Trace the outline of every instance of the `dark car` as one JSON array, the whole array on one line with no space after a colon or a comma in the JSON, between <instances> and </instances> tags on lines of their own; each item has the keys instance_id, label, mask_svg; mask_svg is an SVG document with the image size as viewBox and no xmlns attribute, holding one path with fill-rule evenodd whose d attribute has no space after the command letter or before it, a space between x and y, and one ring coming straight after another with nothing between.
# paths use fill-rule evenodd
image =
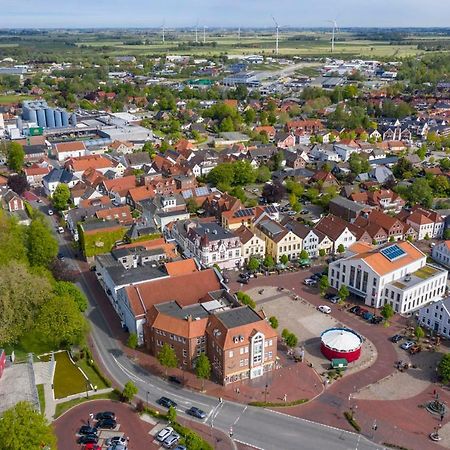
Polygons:
<instances>
[{"instance_id":1,"label":"dark car","mask_svg":"<svg viewBox=\"0 0 450 450\"><path fill-rule=\"evenodd\" d=\"M81 435L88 435L92 434L93 435L97 435L98 431L96 427L92 427L87 425L85 425L80 428L79 433Z\"/></svg>"},{"instance_id":2,"label":"dark car","mask_svg":"<svg viewBox=\"0 0 450 450\"><path fill-rule=\"evenodd\" d=\"M206 413L202 410L196 407L192 407L186 411L186 413L192 416L200 419L204 419L206 417Z\"/></svg>"},{"instance_id":3,"label":"dark car","mask_svg":"<svg viewBox=\"0 0 450 450\"><path fill-rule=\"evenodd\" d=\"M391 342L396 343L397 343L403 339L403 336L398 334L395 335L390 338Z\"/></svg>"},{"instance_id":4,"label":"dark car","mask_svg":"<svg viewBox=\"0 0 450 450\"><path fill-rule=\"evenodd\" d=\"M170 399L166 397L162 397L157 400L157 402L158 404L164 407L168 408L172 407L171 406L175 408L177 407L177 403Z\"/></svg>"},{"instance_id":5,"label":"dark car","mask_svg":"<svg viewBox=\"0 0 450 450\"><path fill-rule=\"evenodd\" d=\"M358 306L354 306L348 310L352 313L356 314L360 314L359 313L361 309L362 308Z\"/></svg>"},{"instance_id":6,"label":"dark car","mask_svg":"<svg viewBox=\"0 0 450 450\"><path fill-rule=\"evenodd\" d=\"M373 324L379 324L383 321L383 317L381 316L375 316L369 321Z\"/></svg>"},{"instance_id":7,"label":"dark car","mask_svg":"<svg viewBox=\"0 0 450 450\"><path fill-rule=\"evenodd\" d=\"M326 293L324 296L325 299L329 300L335 296L335 294L333 293Z\"/></svg>"},{"instance_id":8,"label":"dark car","mask_svg":"<svg viewBox=\"0 0 450 450\"><path fill-rule=\"evenodd\" d=\"M102 429L113 429L117 427L117 423L116 420L112 419L102 419L97 422L96 427Z\"/></svg>"},{"instance_id":9,"label":"dark car","mask_svg":"<svg viewBox=\"0 0 450 450\"><path fill-rule=\"evenodd\" d=\"M182 384L182 381L176 376L169 376L168 379L169 382L176 384Z\"/></svg>"},{"instance_id":10,"label":"dark car","mask_svg":"<svg viewBox=\"0 0 450 450\"><path fill-rule=\"evenodd\" d=\"M103 412L99 412L95 415L95 419L97 420L110 419L116 420L116 416L114 412L109 411L105 411Z\"/></svg>"},{"instance_id":11,"label":"dark car","mask_svg":"<svg viewBox=\"0 0 450 450\"><path fill-rule=\"evenodd\" d=\"M356 314L361 317L364 317L365 314L370 312L367 309L361 308Z\"/></svg>"},{"instance_id":12,"label":"dark car","mask_svg":"<svg viewBox=\"0 0 450 450\"><path fill-rule=\"evenodd\" d=\"M249 279L247 278L243 278L238 281L241 283L247 285L249 283Z\"/></svg>"},{"instance_id":13,"label":"dark car","mask_svg":"<svg viewBox=\"0 0 450 450\"><path fill-rule=\"evenodd\" d=\"M79 437L77 442L80 444L87 444L91 443L95 444L98 442L99 438L96 434L89 434L87 435L83 435Z\"/></svg>"}]
</instances>

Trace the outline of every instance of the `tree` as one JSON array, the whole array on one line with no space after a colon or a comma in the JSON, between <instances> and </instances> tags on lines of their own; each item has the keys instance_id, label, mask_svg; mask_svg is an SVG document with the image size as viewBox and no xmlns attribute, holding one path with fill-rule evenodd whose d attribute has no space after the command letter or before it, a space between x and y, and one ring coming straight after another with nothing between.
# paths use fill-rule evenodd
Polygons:
<instances>
[{"instance_id":1,"label":"tree","mask_svg":"<svg viewBox=\"0 0 450 450\"><path fill-rule=\"evenodd\" d=\"M389 320L394 314L395 313L393 308L391 304L387 303L383 306L383 307L380 312L385 319L387 323Z\"/></svg>"},{"instance_id":2,"label":"tree","mask_svg":"<svg viewBox=\"0 0 450 450\"><path fill-rule=\"evenodd\" d=\"M345 252L345 248L343 244L342 243L338 245L337 251L340 255L341 254Z\"/></svg>"},{"instance_id":3,"label":"tree","mask_svg":"<svg viewBox=\"0 0 450 450\"><path fill-rule=\"evenodd\" d=\"M431 207L434 197L433 192L426 178L416 178L410 187L407 192L407 196L408 200L412 203L418 203L424 205L422 206Z\"/></svg>"},{"instance_id":4,"label":"tree","mask_svg":"<svg viewBox=\"0 0 450 450\"><path fill-rule=\"evenodd\" d=\"M256 181L261 182L259 183L264 183L270 180L271 176L271 172L269 168L267 166L263 165L258 168L256 172Z\"/></svg>"},{"instance_id":5,"label":"tree","mask_svg":"<svg viewBox=\"0 0 450 450\"><path fill-rule=\"evenodd\" d=\"M298 197L302 196L304 191L304 189L303 185L290 179L286 181L286 189L289 193L294 194Z\"/></svg>"},{"instance_id":6,"label":"tree","mask_svg":"<svg viewBox=\"0 0 450 450\"><path fill-rule=\"evenodd\" d=\"M207 181L216 187L220 183L229 185L230 187L233 182L234 178L234 171L232 163L224 163L218 165L209 172L207 177Z\"/></svg>"},{"instance_id":7,"label":"tree","mask_svg":"<svg viewBox=\"0 0 450 450\"><path fill-rule=\"evenodd\" d=\"M253 257L251 257L248 262L247 264L247 268L251 271L255 271L259 268L260 264L260 262L257 258Z\"/></svg>"},{"instance_id":8,"label":"tree","mask_svg":"<svg viewBox=\"0 0 450 450\"><path fill-rule=\"evenodd\" d=\"M439 363L438 367L438 371L439 375L444 383L448 383L450 380L450 353L448 353L444 355Z\"/></svg>"},{"instance_id":9,"label":"tree","mask_svg":"<svg viewBox=\"0 0 450 450\"><path fill-rule=\"evenodd\" d=\"M60 183L56 188L52 197L52 203L55 209L60 210L58 211L64 210L67 206L68 202L70 198L70 191L68 186L64 183Z\"/></svg>"},{"instance_id":10,"label":"tree","mask_svg":"<svg viewBox=\"0 0 450 450\"><path fill-rule=\"evenodd\" d=\"M426 144L423 144L416 152L416 153L422 161L425 159L427 151L427 147Z\"/></svg>"},{"instance_id":11,"label":"tree","mask_svg":"<svg viewBox=\"0 0 450 450\"><path fill-rule=\"evenodd\" d=\"M319 255L321 258L325 257L326 253L325 249L321 248L320 250L319 248Z\"/></svg>"},{"instance_id":12,"label":"tree","mask_svg":"<svg viewBox=\"0 0 450 450\"><path fill-rule=\"evenodd\" d=\"M266 255L266 256L263 263L265 267L269 268L268 269L272 268L275 264L273 257L270 255Z\"/></svg>"},{"instance_id":13,"label":"tree","mask_svg":"<svg viewBox=\"0 0 450 450\"><path fill-rule=\"evenodd\" d=\"M247 294L241 291L240 291L236 293L236 295L238 299L243 305L247 305L254 309L255 307L256 309L256 304L254 300Z\"/></svg>"},{"instance_id":14,"label":"tree","mask_svg":"<svg viewBox=\"0 0 450 450\"><path fill-rule=\"evenodd\" d=\"M28 188L29 187L28 182L25 175L23 174L16 174L9 177L8 178L8 187L19 195L22 195Z\"/></svg>"},{"instance_id":15,"label":"tree","mask_svg":"<svg viewBox=\"0 0 450 450\"><path fill-rule=\"evenodd\" d=\"M329 287L329 281L327 276L325 275L323 275L320 279L319 284L320 294L323 295L325 294Z\"/></svg>"},{"instance_id":16,"label":"tree","mask_svg":"<svg viewBox=\"0 0 450 450\"><path fill-rule=\"evenodd\" d=\"M62 296L52 296L48 301L44 303L36 319L34 329L43 340L51 345L55 348L67 348L72 345L77 345L82 343L87 332L88 328L86 320L73 299L66 295Z\"/></svg>"},{"instance_id":17,"label":"tree","mask_svg":"<svg viewBox=\"0 0 450 450\"><path fill-rule=\"evenodd\" d=\"M301 260L305 260L309 259L309 255L307 251L303 249L300 253L299 257Z\"/></svg>"},{"instance_id":18,"label":"tree","mask_svg":"<svg viewBox=\"0 0 450 450\"><path fill-rule=\"evenodd\" d=\"M187 200L186 205L187 209L190 214L196 214L199 208L195 199L191 197Z\"/></svg>"},{"instance_id":19,"label":"tree","mask_svg":"<svg viewBox=\"0 0 450 450\"><path fill-rule=\"evenodd\" d=\"M130 403L138 392L138 389L134 383L130 380L131 381L126 382L124 386L124 388L122 392L122 397L126 402Z\"/></svg>"},{"instance_id":20,"label":"tree","mask_svg":"<svg viewBox=\"0 0 450 450\"><path fill-rule=\"evenodd\" d=\"M30 273L25 265L16 261L10 261L9 264L4 265L0 271L0 306L2 313L2 319L0 322L0 342L7 344L17 342L26 330L31 329L36 316L41 306L48 301L51 296L51 287L49 281L41 276Z\"/></svg>"},{"instance_id":21,"label":"tree","mask_svg":"<svg viewBox=\"0 0 450 450\"><path fill-rule=\"evenodd\" d=\"M17 172L21 172L24 162L25 153L22 145L16 142L11 142L8 147L7 156L7 162L8 166L12 171Z\"/></svg>"},{"instance_id":22,"label":"tree","mask_svg":"<svg viewBox=\"0 0 450 450\"><path fill-rule=\"evenodd\" d=\"M272 316L268 319L270 324L273 329L277 329L279 325L278 319L274 316Z\"/></svg>"},{"instance_id":23,"label":"tree","mask_svg":"<svg viewBox=\"0 0 450 450\"><path fill-rule=\"evenodd\" d=\"M279 183L266 183L263 188L262 195L266 200L266 201L270 203L279 202L283 197L285 193L285 188Z\"/></svg>"},{"instance_id":24,"label":"tree","mask_svg":"<svg viewBox=\"0 0 450 450\"><path fill-rule=\"evenodd\" d=\"M298 203L298 201L297 196L293 193L291 193L289 197L289 202L291 207L292 207Z\"/></svg>"},{"instance_id":25,"label":"tree","mask_svg":"<svg viewBox=\"0 0 450 450\"><path fill-rule=\"evenodd\" d=\"M294 333L290 333L286 336L285 341L286 345L291 348L292 348L296 347L298 343L298 339L296 335Z\"/></svg>"},{"instance_id":26,"label":"tree","mask_svg":"<svg viewBox=\"0 0 450 450\"><path fill-rule=\"evenodd\" d=\"M280 262L284 265L288 264L289 260L288 256L285 254L283 254L280 258Z\"/></svg>"},{"instance_id":27,"label":"tree","mask_svg":"<svg viewBox=\"0 0 450 450\"><path fill-rule=\"evenodd\" d=\"M256 113L253 108L248 108L244 113L244 120L247 125L250 125L254 123L256 119Z\"/></svg>"},{"instance_id":28,"label":"tree","mask_svg":"<svg viewBox=\"0 0 450 450\"><path fill-rule=\"evenodd\" d=\"M136 349L138 345L138 341L137 334L135 333L130 333L128 338L127 341L127 346L131 348L132 349Z\"/></svg>"},{"instance_id":29,"label":"tree","mask_svg":"<svg viewBox=\"0 0 450 450\"><path fill-rule=\"evenodd\" d=\"M82 312L86 311L88 305L88 301L84 293L74 284L70 282L62 281L58 281L60 282L55 283L53 290L56 296L62 296L66 295L72 299L75 303L80 311Z\"/></svg>"},{"instance_id":30,"label":"tree","mask_svg":"<svg viewBox=\"0 0 450 450\"><path fill-rule=\"evenodd\" d=\"M167 377L167 371L169 368L173 368L177 367L178 363L178 360L174 349L170 347L167 343L164 343L161 349L157 354L157 358L160 364L165 368L165 373Z\"/></svg>"},{"instance_id":31,"label":"tree","mask_svg":"<svg viewBox=\"0 0 450 450\"><path fill-rule=\"evenodd\" d=\"M425 333L422 327L418 325L415 329L414 333L418 341L420 342L421 339L425 337Z\"/></svg>"},{"instance_id":32,"label":"tree","mask_svg":"<svg viewBox=\"0 0 450 450\"><path fill-rule=\"evenodd\" d=\"M347 286L343 285L342 285L338 291L338 295L341 301L345 301L348 298L349 294L350 294L348 289Z\"/></svg>"},{"instance_id":33,"label":"tree","mask_svg":"<svg viewBox=\"0 0 450 450\"><path fill-rule=\"evenodd\" d=\"M177 417L177 413L176 409L172 406L170 406L167 413L167 419L169 423L175 423Z\"/></svg>"},{"instance_id":34,"label":"tree","mask_svg":"<svg viewBox=\"0 0 450 450\"><path fill-rule=\"evenodd\" d=\"M32 266L38 266L49 267L51 263L58 253L58 244L49 227L42 216L40 215L33 218L27 232L27 239L28 257L29 261Z\"/></svg>"},{"instance_id":35,"label":"tree","mask_svg":"<svg viewBox=\"0 0 450 450\"><path fill-rule=\"evenodd\" d=\"M56 438L53 431L53 427L48 423L44 415L35 410L29 402L22 401L4 412L0 421L0 439L3 450L7 450L42 449L46 446L52 449L57 449Z\"/></svg>"},{"instance_id":36,"label":"tree","mask_svg":"<svg viewBox=\"0 0 450 450\"><path fill-rule=\"evenodd\" d=\"M0 209L0 267L13 261L20 261L24 263L28 262L27 259L27 251L25 245L25 228L19 225L13 217L7 216L5 212Z\"/></svg>"},{"instance_id":37,"label":"tree","mask_svg":"<svg viewBox=\"0 0 450 450\"><path fill-rule=\"evenodd\" d=\"M201 353L197 359L196 360L195 367L196 377L202 380L202 391L204 391L204 381L210 378L211 374L211 364L208 358L205 353Z\"/></svg>"},{"instance_id":38,"label":"tree","mask_svg":"<svg viewBox=\"0 0 450 450\"><path fill-rule=\"evenodd\" d=\"M367 158L365 158L360 154L355 152L350 155L349 160L349 167L353 174L358 175L362 173L366 173L370 171L370 166Z\"/></svg>"}]
</instances>

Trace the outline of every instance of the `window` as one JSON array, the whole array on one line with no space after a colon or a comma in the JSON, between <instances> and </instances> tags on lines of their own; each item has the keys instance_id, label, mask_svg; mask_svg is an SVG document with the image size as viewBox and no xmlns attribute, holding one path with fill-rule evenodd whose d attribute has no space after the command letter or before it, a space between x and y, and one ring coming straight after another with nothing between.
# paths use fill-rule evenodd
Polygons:
<instances>
[{"instance_id":1,"label":"window","mask_svg":"<svg viewBox=\"0 0 450 450\"><path fill-rule=\"evenodd\" d=\"M240 349L240 353L241 355L244 354L244 349L242 346Z\"/></svg>"},{"instance_id":2,"label":"window","mask_svg":"<svg viewBox=\"0 0 450 450\"><path fill-rule=\"evenodd\" d=\"M240 367L243 367L244 365L244 361L242 358L240 361Z\"/></svg>"},{"instance_id":3,"label":"window","mask_svg":"<svg viewBox=\"0 0 450 450\"><path fill-rule=\"evenodd\" d=\"M229 351L229 356L231 359L234 355L234 352L233 351Z\"/></svg>"},{"instance_id":4,"label":"window","mask_svg":"<svg viewBox=\"0 0 450 450\"><path fill-rule=\"evenodd\" d=\"M183 356L183 357L187 357L187 352L184 348L182 352Z\"/></svg>"}]
</instances>

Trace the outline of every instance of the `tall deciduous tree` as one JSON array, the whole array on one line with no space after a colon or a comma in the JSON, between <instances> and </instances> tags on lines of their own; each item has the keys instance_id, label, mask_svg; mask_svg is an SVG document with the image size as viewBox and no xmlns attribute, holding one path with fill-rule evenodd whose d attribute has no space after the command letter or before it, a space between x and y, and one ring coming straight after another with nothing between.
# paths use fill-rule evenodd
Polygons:
<instances>
[{"instance_id":1,"label":"tall deciduous tree","mask_svg":"<svg viewBox=\"0 0 450 450\"><path fill-rule=\"evenodd\" d=\"M21 227L13 218L8 216L0 209L0 266L7 264L13 260L25 262L27 261L27 251L25 245L25 232L24 227Z\"/></svg>"},{"instance_id":2,"label":"tall deciduous tree","mask_svg":"<svg viewBox=\"0 0 450 450\"><path fill-rule=\"evenodd\" d=\"M169 368L173 368L177 367L178 363L178 360L175 351L166 343L164 343L161 349L157 355L158 362L165 368L165 372L167 376L167 371Z\"/></svg>"},{"instance_id":3,"label":"tall deciduous tree","mask_svg":"<svg viewBox=\"0 0 450 450\"><path fill-rule=\"evenodd\" d=\"M348 286L342 285L339 290L338 293L338 295L341 301L345 301L348 297L349 295L349 291L347 287Z\"/></svg>"},{"instance_id":4,"label":"tall deciduous tree","mask_svg":"<svg viewBox=\"0 0 450 450\"><path fill-rule=\"evenodd\" d=\"M42 305L47 302L51 295L51 287L47 279L41 277L30 273L25 265L18 262L12 262L3 266L0 272L0 309L1 313L0 328L0 342L5 343L15 343L25 331L30 329L32 325L37 312Z\"/></svg>"},{"instance_id":5,"label":"tall deciduous tree","mask_svg":"<svg viewBox=\"0 0 450 450\"><path fill-rule=\"evenodd\" d=\"M26 191L28 187L28 183L25 175L23 174L14 174L16 175L11 175L8 179L8 187L19 195L21 195Z\"/></svg>"},{"instance_id":6,"label":"tall deciduous tree","mask_svg":"<svg viewBox=\"0 0 450 450\"><path fill-rule=\"evenodd\" d=\"M203 353L202 352L198 358L197 357L195 369L197 377L202 380L202 390L204 390L204 384L205 380L210 378L211 374L211 364L206 354Z\"/></svg>"},{"instance_id":7,"label":"tall deciduous tree","mask_svg":"<svg viewBox=\"0 0 450 450\"><path fill-rule=\"evenodd\" d=\"M444 383L448 383L450 380L450 354L445 354L442 358L438 366L438 372L441 378Z\"/></svg>"},{"instance_id":8,"label":"tall deciduous tree","mask_svg":"<svg viewBox=\"0 0 450 450\"><path fill-rule=\"evenodd\" d=\"M1 449L6 450L42 449L45 448L56 449L56 438L54 434L52 426L47 422L46 417L36 411L29 402L22 401L16 404L13 408L9 409L4 412L0 421L0 435Z\"/></svg>"},{"instance_id":9,"label":"tall deciduous tree","mask_svg":"<svg viewBox=\"0 0 450 450\"><path fill-rule=\"evenodd\" d=\"M12 171L19 172L21 171L24 163L24 159L25 155L22 145L16 142L11 142L8 147L7 158L7 162L8 166Z\"/></svg>"},{"instance_id":10,"label":"tall deciduous tree","mask_svg":"<svg viewBox=\"0 0 450 450\"><path fill-rule=\"evenodd\" d=\"M35 329L42 338L45 341L57 348L66 347L78 344L82 342L87 331L87 323L74 300L65 294L64 296L52 296L42 307L36 320Z\"/></svg>"},{"instance_id":11,"label":"tall deciduous tree","mask_svg":"<svg viewBox=\"0 0 450 450\"><path fill-rule=\"evenodd\" d=\"M132 381L127 381L129 382L125 383L124 388L122 392L122 396L127 402L131 402L135 396L138 392L138 389Z\"/></svg>"},{"instance_id":12,"label":"tall deciduous tree","mask_svg":"<svg viewBox=\"0 0 450 450\"><path fill-rule=\"evenodd\" d=\"M66 208L69 200L70 198L70 192L69 188L67 184L61 183L56 188L54 193L52 197L52 203L55 209L60 210L62 210Z\"/></svg>"},{"instance_id":13,"label":"tall deciduous tree","mask_svg":"<svg viewBox=\"0 0 450 450\"><path fill-rule=\"evenodd\" d=\"M29 261L32 266L40 266L49 267L51 263L58 253L58 244L49 227L44 221L43 216L36 216L32 221L28 229L27 237L28 257Z\"/></svg>"}]
</instances>

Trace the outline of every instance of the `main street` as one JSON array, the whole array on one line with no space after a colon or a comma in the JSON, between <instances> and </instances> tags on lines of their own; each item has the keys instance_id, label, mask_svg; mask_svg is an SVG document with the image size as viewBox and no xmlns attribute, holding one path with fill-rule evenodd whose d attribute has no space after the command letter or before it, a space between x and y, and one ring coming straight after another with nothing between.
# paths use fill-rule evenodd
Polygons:
<instances>
[{"instance_id":1,"label":"main street","mask_svg":"<svg viewBox=\"0 0 450 450\"><path fill-rule=\"evenodd\" d=\"M87 316L91 326L91 335L93 344L102 365L116 384L122 386L131 379L139 389L138 398L155 406L158 397L167 396L178 403L178 414L185 415L184 411L191 406L196 406L206 411L208 417L203 421L206 426L213 427L227 433L232 429L234 440L265 450L278 449L291 450L299 448L306 450L347 450L351 449L364 450L371 450L384 448L369 441L360 435L352 433L278 412L228 401L224 401L173 385L148 372L128 358L123 351L121 342L113 336L111 328L97 303L92 284L83 268L84 265L75 259L70 241L66 240L66 235L56 234L60 247L60 253L65 256L65 261L71 269L76 269L79 273L77 283L85 293L89 301ZM45 213L48 208L44 205L35 205ZM56 218L50 222L56 230Z\"/></svg>"}]
</instances>

